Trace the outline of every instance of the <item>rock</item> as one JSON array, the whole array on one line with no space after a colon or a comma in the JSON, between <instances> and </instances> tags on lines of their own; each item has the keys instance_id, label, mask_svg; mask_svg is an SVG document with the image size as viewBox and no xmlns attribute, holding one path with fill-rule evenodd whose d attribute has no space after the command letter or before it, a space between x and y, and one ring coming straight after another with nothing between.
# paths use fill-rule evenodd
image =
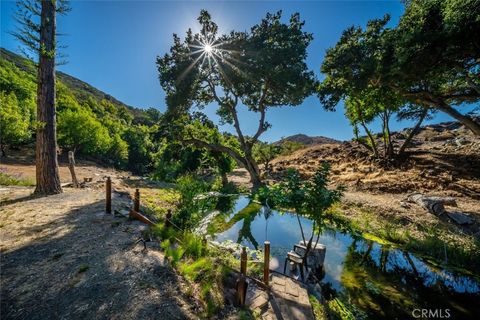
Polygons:
<instances>
[{"instance_id":1,"label":"rock","mask_svg":"<svg viewBox=\"0 0 480 320\"><path fill-rule=\"evenodd\" d=\"M461 146L468 144L469 142L466 138L462 137L460 137L455 139L454 140L455 144L460 147Z\"/></svg>"},{"instance_id":2,"label":"rock","mask_svg":"<svg viewBox=\"0 0 480 320\"><path fill-rule=\"evenodd\" d=\"M402 208L409 209L411 207L409 203L408 205L408 203L404 201L400 201L400 205Z\"/></svg>"},{"instance_id":3,"label":"rock","mask_svg":"<svg viewBox=\"0 0 480 320\"><path fill-rule=\"evenodd\" d=\"M454 211L452 212L448 212L447 215L453 220L457 223L461 225L469 224L473 224L474 223L474 219L473 218L470 214L458 211Z\"/></svg>"},{"instance_id":4,"label":"rock","mask_svg":"<svg viewBox=\"0 0 480 320\"><path fill-rule=\"evenodd\" d=\"M195 227L194 233L201 236L206 235L208 230L208 227L216 216L220 214L221 212L217 210L215 210L211 212L206 216L202 220L196 228Z\"/></svg>"},{"instance_id":5,"label":"rock","mask_svg":"<svg viewBox=\"0 0 480 320\"><path fill-rule=\"evenodd\" d=\"M407 199L416 203L434 215L439 216L446 213L444 205L457 206L455 199L451 197L446 197L426 196L418 193L409 196Z\"/></svg>"}]
</instances>

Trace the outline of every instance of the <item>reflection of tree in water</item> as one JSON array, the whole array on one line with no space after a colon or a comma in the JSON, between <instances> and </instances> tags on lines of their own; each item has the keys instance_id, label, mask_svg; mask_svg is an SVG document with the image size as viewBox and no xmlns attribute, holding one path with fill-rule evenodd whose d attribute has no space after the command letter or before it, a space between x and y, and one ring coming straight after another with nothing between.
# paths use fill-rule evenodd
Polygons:
<instances>
[{"instance_id":1,"label":"reflection of tree in water","mask_svg":"<svg viewBox=\"0 0 480 320\"><path fill-rule=\"evenodd\" d=\"M355 239L350 245L344 258L341 281L344 288L343 292L348 302L354 304L368 313L370 317L375 318L396 317L403 316L407 318L411 316L411 311L416 308L449 308L459 316L470 316L469 312L476 312L480 310L473 310L478 294L455 293L436 272L442 271L430 267L406 252L373 242L360 239ZM464 277L446 277L460 285L464 282Z\"/></svg>"},{"instance_id":2,"label":"reflection of tree in water","mask_svg":"<svg viewBox=\"0 0 480 320\"><path fill-rule=\"evenodd\" d=\"M237 238L237 243L241 243L244 239L251 243L255 249L256 250L258 250L258 243L254 237L253 236L251 230L251 225L257 214L251 214L243 219L243 223L242 227L239 231L238 240Z\"/></svg>"},{"instance_id":3,"label":"reflection of tree in water","mask_svg":"<svg viewBox=\"0 0 480 320\"><path fill-rule=\"evenodd\" d=\"M230 196L219 196L217 200L215 207L215 209L220 211L223 213L229 214L233 213L233 211L235 207L236 202L238 199L238 197Z\"/></svg>"},{"instance_id":4,"label":"reflection of tree in water","mask_svg":"<svg viewBox=\"0 0 480 320\"><path fill-rule=\"evenodd\" d=\"M273 215L273 212L268 204L268 202L266 199L266 205L262 206L261 212L262 212L265 219L265 239L268 240L268 222L269 218Z\"/></svg>"}]
</instances>

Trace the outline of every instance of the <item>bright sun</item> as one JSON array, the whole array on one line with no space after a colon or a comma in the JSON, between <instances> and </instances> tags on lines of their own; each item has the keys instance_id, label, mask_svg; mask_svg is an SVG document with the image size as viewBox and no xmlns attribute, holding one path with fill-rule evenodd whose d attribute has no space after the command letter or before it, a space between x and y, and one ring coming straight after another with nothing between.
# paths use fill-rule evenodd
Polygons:
<instances>
[{"instance_id":1,"label":"bright sun","mask_svg":"<svg viewBox=\"0 0 480 320\"><path fill-rule=\"evenodd\" d=\"M204 49L205 52L207 53L211 53L213 49L211 45L207 44L205 44Z\"/></svg>"}]
</instances>

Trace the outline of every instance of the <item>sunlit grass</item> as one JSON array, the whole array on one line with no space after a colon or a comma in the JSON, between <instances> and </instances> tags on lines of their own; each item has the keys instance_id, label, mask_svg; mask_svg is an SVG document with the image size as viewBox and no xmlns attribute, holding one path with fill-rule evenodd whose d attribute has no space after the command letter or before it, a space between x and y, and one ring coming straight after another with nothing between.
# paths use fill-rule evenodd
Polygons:
<instances>
[{"instance_id":1,"label":"sunlit grass","mask_svg":"<svg viewBox=\"0 0 480 320\"><path fill-rule=\"evenodd\" d=\"M28 179L25 178L20 175L14 175L3 172L0 172L0 185L9 186L34 186L35 184L32 180Z\"/></svg>"}]
</instances>

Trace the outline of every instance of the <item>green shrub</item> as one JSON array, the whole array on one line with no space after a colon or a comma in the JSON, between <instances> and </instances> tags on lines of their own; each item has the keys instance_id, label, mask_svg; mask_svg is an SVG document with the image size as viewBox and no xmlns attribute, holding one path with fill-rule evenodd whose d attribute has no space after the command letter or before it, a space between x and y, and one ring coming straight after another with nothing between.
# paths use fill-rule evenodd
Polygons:
<instances>
[{"instance_id":1,"label":"green shrub","mask_svg":"<svg viewBox=\"0 0 480 320\"><path fill-rule=\"evenodd\" d=\"M196 281L203 277L207 274L211 274L214 267L211 258L207 257L203 257L193 262L182 263L179 268L181 274L191 281Z\"/></svg>"},{"instance_id":2,"label":"green shrub","mask_svg":"<svg viewBox=\"0 0 480 320\"><path fill-rule=\"evenodd\" d=\"M155 225L150 228L150 231L153 237L159 238L163 240L167 240L174 241L175 237L177 237L177 231L175 228L171 227L165 227L165 226L163 222Z\"/></svg>"},{"instance_id":3,"label":"green shrub","mask_svg":"<svg viewBox=\"0 0 480 320\"><path fill-rule=\"evenodd\" d=\"M34 186L35 184L34 182L28 179L23 178L19 175L12 175L4 172L0 172L0 185L9 186Z\"/></svg>"},{"instance_id":4,"label":"green shrub","mask_svg":"<svg viewBox=\"0 0 480 320\"><path fill-rule=\"evenodd\" d=\"M203 216L201 211L205 208L205 203L211 200L207 199L200 201L196 200L197 195L207 192L211 190L211 185L192 174L188 174L180 177L176 180L177 188L180 193L180 202L178 206L179 210L174 216L173 220L180 228L189 229L197 225Z\"/></svg>"}]
</instances>

